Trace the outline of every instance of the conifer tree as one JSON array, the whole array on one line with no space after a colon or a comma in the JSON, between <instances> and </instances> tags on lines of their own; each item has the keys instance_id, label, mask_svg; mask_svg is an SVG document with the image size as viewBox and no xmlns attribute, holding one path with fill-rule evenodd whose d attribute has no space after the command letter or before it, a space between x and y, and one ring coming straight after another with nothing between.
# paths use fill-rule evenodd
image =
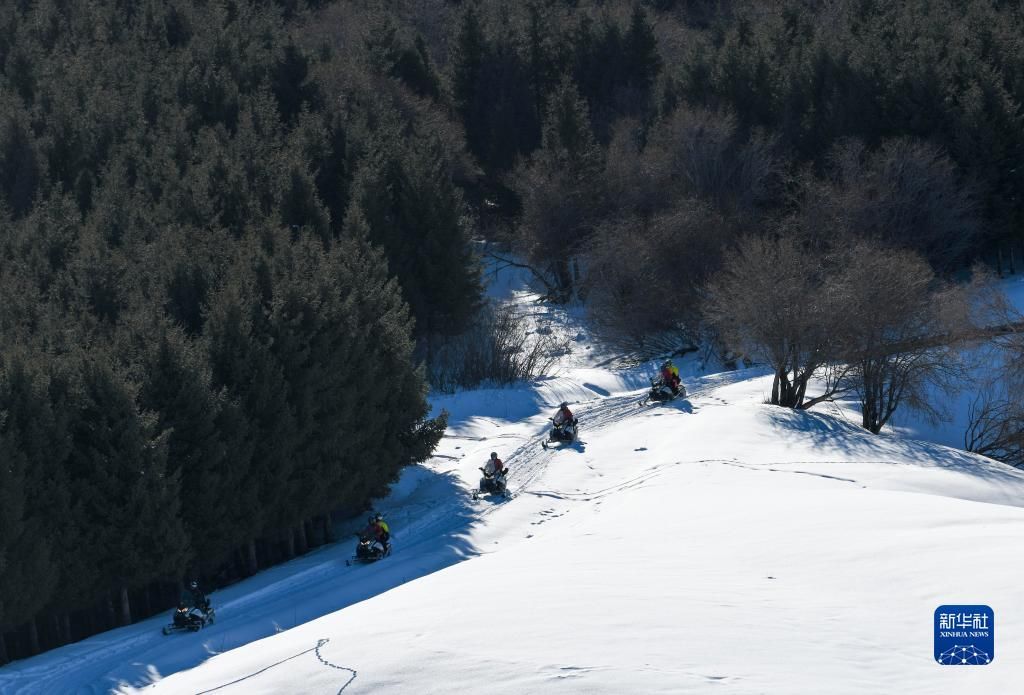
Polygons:
<instances>
[{"instance_id":1,"label":"conifer tree","mask_svg":"<svg viewBox=\"0 0 1024 695\"><path fill-rule=\"evenodd\" d=\"M662 68L662 62L658 52L657 41L653 29L642 6L637 3L632 12L629 27L624 38L623 72L626 85L637 90L644 96L649 96L653 86Z\"/></svg>"},{"instance_id":2,"label":"conifer tree","mask_svg":"<svg viewBox=\"0 0 1024 695\"><path fill-rule=\"evenodd\" d=\"M397 26L386 16L367 41L367 47L377 70L399 80L417 95L437 100L440 96L440 81L422 36L417 33L410 48L399 36Z\"/></svg>"},{"instance_id":3,"label":"conifer tree","mask_svg":"<svg viewBox=\"0 0 1024 695\"><path fill-rule=\"evenodd\" d=\"M51 532L60 526L58 511L52 507L53 486L60 480L59 469L68 452L67 440L58 429L42 379L32 376L22 359L15 357L0 369L0 499L0 575L7 604L0 607L0 631L32 618L50 599L58 574L52 554Z\"/></svg>"},{"instance_id":4,"label":"conifer tree","mask_svg":"<svg viewBox=\"0 0 1024 695\"><path fill-rule=\"evenodd\" d=\"M242 491L243 497L254 497L247 547L249 570L254 572L257 568L255 541L265 534L287 527L294 519L287 490L295 455L297 425L293 411L286 376L270 345L271 331L267 316L274 297L273 271L271 265L254 240L248 240L241 249L224 287L212 298L207 330L213 389L225 389L227 397L237 400L252 435L252 455L243 482L248 489Z\"/></svg>"},{"instance_id":5,"label":"conifer tree","mask_svg":"<svg viewBox=\"0 0 1024 695\"><path fill-rule=\"evenodd\" d=\"M353 208L346 220L344 233L332 258L333 267L341 285L347 288L346 305L353 313L350 321L359 328L350 349L353 354L362 354L361 369L353 374L349 383L358 395L355 404L357 418L350 428L351 450L356 455L349 468L360 472L345 479L337 493L348 504L357 504L367 496L383 494L400 469L410 462L423 460L430 455L443 434L446 424L446 414L424 421L429 409L426 399L427 388L422 369L414 369L412 363L413 345L409 312L397 282L389 274L384 254L369 243L369 227L358 208Z\"/></svg>"},{"instance_id":6,"label":"conifer tree","mask_svg":"<svg viewBox=\"0 0 1024 695\"><path fill-rule=\"evenodd\" d=\"M327 211L318 199L314 180L299 162L294 162L291 167L280 206L281 219L286 226L296 231L305 228L307 232L316 235L324 244L331 238L330 219Z\"/></svg>"},{"instance_id":7,"label":"conifer tree","mask_svg":"<svg viewBox=\"0 0 1024 695\"><path fill-rule=\"evenodd\" d=\"M480 159L485 151L486 133L485 127L486 103L484 99L482 77L485 61L489 50L489 44L474 5L470 4L462 17L454 51L452 86L454 102L466 131L467 142L471 151Z\"/></svg>"},{"instance_id":8,"label":"conifer tree","mask_svg":"<svg viewBox=\"0 0 1024 695\"><path fill-rule=\"evenodd\" d=\"M274 70L271 83L278 105L278 110L285 121L293 121L303 106L318 98L316 84L307 80L309 70L309 61L300 48L293 43L289 43L284 47L283 55L279 58Z\"/></svg>"},{"instance_id":9,"label":"conifer tree","mask_svg":"<svg viewBox=\"0 0 1024 695\"><path fill-rule=\"evenodd\" d=\"M94 497L94 487L80 469L74 466L71 455L75 446L73 429L80 402L77 370L74 356L69 356L49 365L48 393L55 422L54 444L59 444L63 456L54 458L59 462L53 484L46 486L47 493L40 496L49 519L57 521L52 538L52 551L58 565L57 584L52 593L50 608L66 615L72 611L91 607L97 597L96 586L100 584L101 573L95 561L96 546L99 527L95 516L89 513L89 503ZM74 625L69 627L65 638L73 638Z\"/></svg>"},{"instance_id":10,"label":"conifer tree","mask_svg":"<svg viewBox=\"0 0 1024 695\"><path fill-rule=\"evenodd\" d=\"M343 296L329 272L325 242L304 235L292 240L277 237L273 244L273 254L268 260L272 268L273 299L269 307L268 328L272 355L280 366L282 378L287 384L288 405L294 417L294 447L288 481L279 493L288 497L285 527L295 529L301 545L306 539L303 521L331 511L335 502L324 495L334 484L335 460L346 447L358 397L347 382L353 369L364 368L362 356L354 354L347 348L358 329L343 312Z\"/></svg>"},{"instance_id":11,"label":"conifer tree","mask_svg":"<svg viewBox=\"0 0 1024 695\"><path fill-rule=\"evenodd\" d=\"M315 162L316 180L319 196L329 211L333 230L337 232L341 228L348 205L354 166L354 158L343 114L331 110L326 117L325 145L311 161Z\"/></svg>"},{"instance_id":12,"label":"conifer tree","mask_svg":"<svg viewBox=\"0 0 1024 695\"><path fill-rule=\"evenodd\" d=\"M602 156L592 131L586 105L573 82L567 79L561 83L551 101L544 128L543 155L553 167L559 170L567 170L575 179L584 180L597 174L602 164Z\"/></svg>"},{"instance_id":13,"label":"conifer tree","mask_svg":"<svg viewBox=\"0 0 1024 695\"><path fill-rule=\"evenodd\" d=\"M54 474L60 462L49 459L48 454L62 455L46 393L29 375L19 359L0 369L0 584L4 589L0 602L0 664L10 660L1 634L33 618L49 601L58 575L51 549L51 531L58 520L50 517L46 496L48 486L56 482L47 475Z\"/></svg>"},{"instance_id":14,"label":"conifer tree","mask_svg":"<svg viewBox=\"0 0 1024 695\"><path fill-rule=\"evenodd\" d=\"M229 561L233 551L243 545L248 538L248 525L254 502L253 487L246 484L252 452L248 434L234 404L222 393L213 393L205 367L194 347L168 329L147 357L145 381L140 391L140 406L157 414L157 427L168 434L167 475L180 479L180 507L182 519L189 539L192 566L204 575L209 575Z\"/></svg>"},{"instance_id":15,"label":"conifer tree","mask_svg":"<svg viewBox=\"0 0 1024 695\"><path fill-rule=\"evenodd\" d=\"M23 217L29 210L34 201L37 190L42 185L43 173L41 163L25 116L19 111L9 112L5 110L5 115L0 124L0 199L4 200L15 218Z\"/></svg>"},{"instance_id":16,"label":"conifer tree","mask_svg":"<svg viewBox=\"0 0 1024 695\"><path fill-rule=\"evenodd\" d=\"M539 145L541 116L539 109L543 96L539 93L550 76L547 56L542 45L543 37L537 33L531 34L530 54L525 58L521 54L514 34L495 40L488 39L474 7L470 6L464 14L453 56L453 93L455 104L466 132L467 145L487 171L507 171L513 166L517 158L532 151Z\"/></svg>"},{"instance_id":17,"label":"conifer tree","mask_svg":"<svg viewBox=\"0 0 1024 695\"><path fill-rule=\"evenodd\" d=\"M560 294L565 297L572 293L576 280L570 266L571 259L591 232L600 205L600 190L595 190L594 182L602 170L602 153L593 136L586 105L573 83L566 78L550 101L544 132L544 143L528 169L523 172L519 187L524 199L524 232L531 256L535 262L550 269Z\"/></svg>"},{"instance_id":18,"label":"conifer tree","mask_svg":"<svg viewBox=\"0 0 1024 695\"><path fill-rule=\"evenodd\" d=\"M558 83L558 58L555 44L556 38L553 25L554 17L550 7L545 7L543 3L532 0L527 4L527 58L530 86L533 97L534 116L538 124L542 124L546 113L548 96Z\"/></svg>"},{"instance_id":19,"label":"conifer tree","mask_svg":"<svg viewBox=\"0 0 1024 695\"><path fill-rule=\"evenodd\" d=\"M365 162L355 184L356 196L369 230L369 239L384 250L391 271L398 279L416 322L417 336L456 334L461 331L481 304L480 266L469 248L461 195L453 182L435 142L420 146L404 147L393 139L386 143L383 138L376 144L376 152Z\"/></svg>"},{"instance_id":20,"label":"conifer tree","mask_svg":"<svg viewBox=\"0 0 1024 695\"><path fill-rule=\"evenodd\" d=\"M158 432L153 418L138 413L131 388L106 365L93 358L80 363L80 390L74 415L69 423L73 447L68 459L68 470L77 506L76 517L91 530L89 552L98 576L82 588L94 599L114 595L119 599L120 620L124 623L132 621L127 591L169 574L182 565L188 543L180 516L178 477L166 473L167 434Z\"/></svg>"}]
</instances>

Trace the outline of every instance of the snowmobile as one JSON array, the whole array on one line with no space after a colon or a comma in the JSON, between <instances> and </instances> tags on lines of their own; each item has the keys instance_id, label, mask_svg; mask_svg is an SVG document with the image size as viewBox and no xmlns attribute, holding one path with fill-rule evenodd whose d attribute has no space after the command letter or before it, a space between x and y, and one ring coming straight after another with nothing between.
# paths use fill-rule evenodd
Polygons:
<instances>
[{"instance_id":1,"label":"snowmobile","mask_svg":"<svg viewBox=\"0 0 1024 695\"><path fill-rule=\"evenodd\" d=\"M346 564L350 565L353 561L363 563L371 563L390 555L391 550L390 543L384 544L374 538L360 535L356 548L356 553Z\"/></svg>"},{"instance_id":2,"label":"snowmobile","mask_svg":"<svg viewBox=\"0 0 1024 695\"><path fill-rule=\"evenodd\" d=\"M578 434L578 426L579 422L576 417L571 421L556 425L553 418L548 418L552 423L552 427L547 441L542 442L542 447L547 449L550 443L565 443L569 444L576 441Z\"/></svg>"},{"instance_id":3,"label":"snowmobile","mask_svg":"<svg viewBox=\"0 0 1024 695\"><path fill-rule=\"evenodd\" d=\"M162 628L163 635L168 635L173 632L184 631L197 631L210 624L215 623L215 610L208 602L203 606L194 606L190 607L180 603L172 615L172 622Z\"/></svg>"},{"instance_id":4,"label":"snowmobile","mask_svg":"<svg viewBox=\"0 0 1024 695\"><path fill-rule=\"evenodd\" d=\"M482 495L496 495L506 498L511 497L507 488L505 471L496 476L492 475L488 476L483 467L479 468L485 475L480 481L479 489L473 493L473 499L476 500Z\"/></svg>"},{"instance_id":5,"label":"snowmobile","mask_svg":"<svg viewBox=\"0 0 1024 695\"><path fill-rule=\"evenodd\" d=\"M659 377L650 379L651 388L648 394L639 404L644 405L651 401L662 402L670 401L680 397L685 398L686 394L685 388L680 382L678 390L674 390Z\"/></svg>"}]
</instances>

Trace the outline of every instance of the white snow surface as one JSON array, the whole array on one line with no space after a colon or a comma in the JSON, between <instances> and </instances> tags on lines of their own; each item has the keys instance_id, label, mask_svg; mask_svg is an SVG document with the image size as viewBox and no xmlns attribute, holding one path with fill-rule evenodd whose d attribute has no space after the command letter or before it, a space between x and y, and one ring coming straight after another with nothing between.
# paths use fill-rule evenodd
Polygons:
<instances>
[{"instance_id":1,"label":"white snow surface","mask_svg":"<svg viewBox=\"0 0 1024 695\"><path fill-rule=\"evenodd\" d=\"M1020 545L1024 532L1024 472L959 450L895 433L872 436L836 412L794 412L762 404L771 380L762 369L700 376L692 359L682 363L688 399L640 407L651 365L622 371L598 368L582 338L556 375L514 388L476 390L432 399L435 410L448 409L451 427L431 460L407 469L389 497L377 504L392 526L395 554L373 565L347 566L354 544L347 539L213 594L218 623L195 634L160 635L168 615L114 631L0 669L0 694L55 693L403 693L729 693L1021 693L1024 680L1024 621ZM995 610L995 660L986 666L945 667L933 660L933 613L941 604L988 604ZM510 468L511 500L471 499L488 452L496 450ZM568 400L580 419L580 443L544 451L547 420L560 400Z\"/></svg>"}]
</instances>

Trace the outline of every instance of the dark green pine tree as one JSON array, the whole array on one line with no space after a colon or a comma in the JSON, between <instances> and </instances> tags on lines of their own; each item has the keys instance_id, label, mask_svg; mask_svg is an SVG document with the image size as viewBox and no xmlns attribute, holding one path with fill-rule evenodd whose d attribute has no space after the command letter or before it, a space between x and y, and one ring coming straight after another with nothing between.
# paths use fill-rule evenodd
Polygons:
<instances>
[{"instance_id":1,"label":"dark green pine tree","mask_svg":"<svg viewBox=\"0 0 1024 695\"><path fill-rule=\"evenodd\" d=\"M524 58L514 35L495 41L488 40L474 8L470 6L464 15L454 50L452 80L454 101L464 127L469 148L485 169L493 172L510 170L519 156L527 154L539 146L541 117L538 107L548 66L540 44L529 46L530 54Z\"/></svg>"},{"instance_id":2,"label":"dark green pine tree","mask_svg":"<svg viewBox=\"0 0 1024 695\"><path fill-rule=\"evenodd\" d=\"M5 115L0 121L0 200L4 201L16 219L26 215L35 201L36 194L43 181L44 173L27 118L21 111L7 113L5 108Z\"/></svg>"},{"instance_id":3,"label":"dark green pine tree","mask_svg":"<svg viewBox=\"0 0 1024 695\"><path fill-rule=\"evenodd\" d=\"M167 298L163 307L169 318L179 325L188 335L194 337L202 334L204 321L203 309L210 291L212 270L203 266L193 258L182 257L176 260L170 274L166 290Z\"/></svg>"},{"instance_id":4,"label":"dark green pine tree","mask_svg":"<svg viewBox=\"0 0 1024 695\"><path fill-rule=\"evenodd\" d=\"M416 35L412 46L405 45L399 36L397 28L390 17L384 17L379 26L374 29L367 44L373 65L376 70L399 80L418 95L436 100L440 97L440 81L428 52L426 44L421 35Z\"/></svg>"},{"instance_id":5,"label":"dark green pine tree","mask_svg":"<svg viewBox=\"0 0 1024 695\"><path fill-rule=\"evenodd\" d=\"M552 171L565 171L582 184L596 177L602 168L602 154L592 131L585 101L581 97L574 83L565 78L552 98L544 127L543 153Z\"/></svg>"},{"instance_id":6,"label":"dark green pine tree","mask_svg":"<svg viewBox=\"0 0 1024 695\"><path fill-rule=\"evenodd\" d=\"M416 322L415 333L419 336L455 334L463 330L479 307L482 294L479 263L469 247L461 194L453 182L437 142L405 147L398 138L383 137L376 143L376 150L365 162L355 184L355 196L369 229L369 239L384 250L391 271L398 279Z\"/></svg>"},{"instance_id":7,"label":"dark green pine tree","mask_svg":"<svg viewBox=\"0 0 1024 695\"><path fill-rule=\"evenodd\" d=\"M4 462L0 467L0 586L4 587L3 595L0 599L0 665L7 663L10 659L3 633L18 627L24 620L19 604L20 598L18 591L31 582L31 576L26 583L19 554L22 550L27 531L24 517L26 492L24 479L25 455L19 442L0 429L0 456ZM6 416L6 412L0 409L0 417Z\"/></svg>"},{"instance_id":8,"label":"dark green pine tree","mask_svg":"<svg viewBox=\"0 0 1024 695\"><path fill-rule=\"evenodd\" d=\"M336 293L331 291L324 261L326 251L324 242L306 235L293 240L283 233L277 233L272 245L273 255L267 259L272 271L273 300L269 307L268 325L270 349L287 386L288 407L294 418L293 446L288 483L278 492L287 499L288 517L281 522L294 533L285 533L285 539L290 548L291 539L298 539L301 551L307 542L304 521L333 510L332 501L322 496L331 483L322 452L342 447L346 426L337 403L352 395L345 391L344 379L349 369L358 368L342 342L325 343L336 330L346 337L356 329L338 314Z\"/></svg>"},{"instance_id":9,"label":"dark green pine tree","mask_svg":"<svg viewBox=\"0 0 1024 695\"><path fill-rule=\"evenodd\" d=\"M90 478L78 467L73 464L71 456L75 446L73 431L81 401L78 372L80 367L73 357L53 362L49 365L48 392L55 424L56 442L63 440L64 457L59 460L58 476L48 495L42 495L50 520L54 521L53 536L53 553L59 568L56 587L53 592L50 608L66 617L72 612L93 606L98 597L102 583L101 571L96 562L99 531L94 525L96 516L90 511L94 507L101 508L102 502ZM82 634L91 634L91 632L75 632L79 626L68 619L63 639L71 640Z\"/></svg>"},{"instance_id":10,"label":"dark green pine tree","mask_svg":"<svg viewBox=\"0 0 1024 695\"><path fill-rule=\"evenodd\" d=\"M302 231L317 236L323 244L328 242L331 236L330 216L318 198L315 180L305 169L304 165L299 161L292 161L280 206L281 221L296 234Z\"/></svg>"},{"instance_id":11,"label":"dark green pine tree","mask_svg":"<svg viewBox=\"0 0 1024 695\"><path fill-rule=\"evenodd\" d=\"M404 48L399 54L391 73L395 77L400 79L417 94L438 100L441 94L440 79L427 49L426 43L421 35L417 34L412 48Z\"/></svg>"},{"instance_id":12,"label":"dark green pine tree","mask_svg":"<svg viewBox=\"0 0 1024 695\"><path fill-rule=\"evenodd\" d=\"M569 43L570 75L579 92L585 99L589 109L588 118L597 125L596 130L607 132L613 117L616 89L622 82L622 36L619 26L606 17L602 27L596 28L592 19L585 15L571 34Z\"/></svg>"},{"instance_id":13,"label":"dark green pine tree","mask_svg":"<svg viewBox=\"0 0 1024 695\"><path fill-rule=\"evenodd\" d=\"M530 153L540 145L541 135L541 121L534 106L536 96L531 83L530 66L519 53L518 48L510 39L497 41L487 55L481 77L482 86L479 96L486 105L484 127L486 138L483 144L482 161L489 169L503 171L511 169L518 157Z\"/></svg>"},{"instance_id":14,"label":"dark green pine tree","mask_svg":"<svg viewBox=\"0 0 1024 695\"><path fill-rule=\"evenodd\" d=\"M344 234L330 258L336 280L343 294L348 323L356 327L349 338L347 349L360 368L349 372L347 383L350 399L347 405L356 416L347 423L347 459L343 459L344 476L338 479L338 489L332 494L349 505L363 504L368 496L384 495L387 486L407 463L425 460L437 445L446 427L446 414L425 421L429 408L426 398L427 386L422 370L413 368L413 345L409 312L398 284L389 273L384 254L368 242L369 228L358 208L354 208L346 219Z\"/></svg>"},{"instance_id":15,"label":"dark green pine tree","mask_svg":"<svg viewBox=\"0 0 1024 695\"><path fill-rule=\"evenodd\" d=\"M348 117L339 103L331 102L323 112L315 114L302 114L296 127L290 135L288 147L294 157L298 155L312 173L316 187L316 198L326 207L332 234L336 235L341 227L348 203L356 154L350 143Z\"/></svg>"},{"instance_id":16,"label":"dark green pine tree","mask_svg":"<svg viewBox=\"0 0 1024 695\"><path fill-rule=\"evenodd\" d=\"M146 585L150 581L174 575L187 556L187 540L180 513L178 476L167 474L167 435L157 430L155 419L139 413L131 387L108 366L94 358L81 360L79 371L81 380L76 409L70 423L73 448L67 462L74 498L80 506L77 510L90 532L90 554L98 575L90 588L94 600L116 597L120 623L132 622L127 590Z\"/></svg>"},{"instance_id":17,"label":"dark green pine tree","mask_svg":"<svg viewBox=\"0 0 1024 695\"><path fill-rule=\"evenodd\" d=\"M554 89L558 82L559 62L553 29L554 15L550 6L536 0L531 0L527 6L527 59L530 87L533 97L534 117L537 123L542 124L546 113L548 96Z\"/></svg>"},{"instance_id":18,"label":"dark green pine tree","mask_svg":"<svg viewBox=\"0 0 1024 695\"><path fill-rule=\"evenodd\" d=\"M482 162L486 164L488 133L488 106L482 80L484 65L490 51L490 47L474 5L470 3L462 17L452 60L453 65L452 86L454 103L464 126L469 149Z\"/></svg>"},{"instance_id":19,"label":"dark green pine tree","mask_svg":"<svg viewBox=\"0 0 1024 695\"><path fill-rule=\"evenodd\" d=\"M662 64L653 27L641 5L637 4L633 10L629 27L624 38L623 54L623 75L627 87L635 89L648 98L662 68Z\"/></svg>"},{"instance_id":20,"label":"dark green pine tree","mask_svg":"<svg viewBox=\"0 0 1024 695\"><path fill-rule=\"evenodd\" d=\"M244 419L224 393L214 393L210 386L204 357L196 354L196 347L173 331L166 331L146 359L145 380L140 391L139 401L142 408L157 413L157 428L168 432L167 475L179 477L181 515L190 541L191 565L202 575L209 576L232 559L232 553L250 538L249 521L255 498L253 487L245 484L252 455L251 445Z\"/></svg>"},{"instance_id":21,"label":"dark green pine tree","mask_svg":"<svg viewBox=\"0 0 1024 695\"><path fill-rule=\"evenodd\" d=\"M0 665L10 660L2 634L34 619L50 598L59 573L51 553L51 534L60 517L49 517L48 487L58 479L49 477L60 466L60 460L50 459L49 454L61 456L60 441L46 394L18 360L13 360L4 368L0 368L0 586L4 587L0 600ZM38 651L38 633L33 622L29 632L32 652Z\"/></svg>"},{"instance_id":22,"label":"dark green pine tree","mask_svg":"<svg viewBox=\"0 0 1024 695\"><path fill-rule=\"evenodd\" d=\"M553 275L560 294L567 298L572 294L577 273L571 267L572 259L594 227L595 219L600 213L601 193L592 182L599 179L603 168L603 156L591 130L586 105L572 81L566 78L551 99L544 131L544 146L536 155L525 177L522 189L526 237L533 260L548 267Z\"/></svg>"},{"instance_id":23,"label":"dark green pine tree","mask_svg":"<svg viewBox=\"0 0 1024 695\"><path fill-rule=\"evenodd\" d=\"M298 115L304 105L314 103L318 100L319 95L316 83L308 80L309 60L298 46L288 42L271 75L271 86L278 103L278 110L285 121L290 122Z\"/></svg>"},{"instance_id":24,"label":"dark green pine tree","mask_svg":"<svg viewBox=\"0 0 1024 695\"><path fill-rule=\"evenodd\" d=\"M208 346L213 389L225 389L227 396L238 403L252 437L252 455L242 493L245 498L256 498L251 511L250 536L246 542L248 569L252 573L258 570L256 541L266 534L273 534L293 523L295 516L287 490L292 471L297 443L297 424L292 410L288 384L283 368L271 349L272 330L268 318L274 299L273 272L271 264L253 239L244 243L224 287L212 298L207 326Z\"/></svg>"}]
</instances>

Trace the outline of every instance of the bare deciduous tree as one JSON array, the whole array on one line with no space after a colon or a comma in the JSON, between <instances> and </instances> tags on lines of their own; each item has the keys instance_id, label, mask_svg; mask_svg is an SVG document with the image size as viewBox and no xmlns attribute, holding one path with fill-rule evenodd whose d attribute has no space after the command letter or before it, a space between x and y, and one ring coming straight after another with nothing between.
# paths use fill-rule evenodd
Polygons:
<instances>
[{"instance_id":1,"label":"bare deciduous tree","mask_svg":"<svg viewBox=\"0 0 1024 695\"><path fill-rule=\"evenodd\" d=\"M986 368L990 370L990 375L979 391L968 412L968 426L964 436L965 449L999 460L1014 466L1024 468L1024 332L1021 315L998 289L987 286L985 296L989 300L979 310L987 327L996 326L991 351L985 354Z\"/></svg>"},{"instance_id":2,"label":"bare deciduous tree","mask_svg":"<svg viewBox=\"0 0 1024 695\"><path fill-rule=\"evenodd\" d=\"M843 298L828 277L835 258L808 248L793 237L771 239L751 236L743 239L734 253L726 259L723 271L709 284L705 315L731 349L770 365L775 373L770 403L793 408L807 408L825 398L829 394L807 399L807 387L812 376L835 359L841 348L839 344Z\"/></svg>"},{"instance_id":3,"label":"bare deciduous tree","mask_svg":"<svg viewBox=\"0 0 1024 695\"><path fill-rule=\"evenodd\" d=\"M877 434L899 406L904 405L935 419L941 419L943 409L935 396L953 393L959 388L965 373L959 346L970 332L965 288L939 285L930 267L918 254L862 242L850 249L850 262L837 281L843 286L845 323L842 333L842 352L838 357L851 367L846 379L860 398L864 428Z\"/></svg>"},{"instance_id":4,"label":"bare deciduous tree","mask_svg":"<svg viewBox=\"0 0 1024 695\"><path fill-rule=\"evenodd\" d=\"M630 217L606 223L600 227L586 256L587 275L585 285L591 313L607 338L630 347L643 347L653 339L672 334L679 338L678 343L693 343L698 329L700 294L707 279L720 266L722 250L734 236L734 224L708 206L692 201L683 201L670 211L655 216L648 221Z\"/></svg>"},{"instance_id":5,"label":"bare deciduous tree","mask_svg":"<svg viewBox=\"0 0 1024 695\"><path fill-rule=\"evenodd\" d=\"M864 428L877 434L901 404L938 419L943 411L934 396L957 390L965 372L958 346L971 335L967 289L940 285L926 262L915 252L894 250L865 240L853 245L819 243L787 237L776 240L750 237L742 241L736 254L726 260L724 271L710 284L706 315L730 347L769 364L775 373L770 403L804 410L849 390L860 397ZM812 376L821 377L822 393L808 398L807 387Z\"/></svg>"},{"instance_id":6,"label":"bare deciduous tree","mask_svg":"<svg viewBox=\"0 0 1024 695\"><path fill-rule=\"evenodd\" d=\"M936 267L947 267L962 260L978 231L977 205L973 188L960 180L955 165L941 148L931 143L910 138L897 138L883 142L878 150L869 152L860 140L845 139L833 148L829 158L829 180L821 181L808 174L802 178L798 217L800 227L812 237L824 239L868 239L921 253Z\"/></svg>"},{"instance_id":7,"label":"bare deciduous tree","mask_svg":"<svg viewBox=\"0 0 1024 695\"><path fill-rule=\"evenodd\" d=\"M775 139L755 131L750 137L741 138L735 117L731 114L699 109L679 108L670 118L653 129L645 154L652 178L658 190L675 190L682 194L712 203L721 210L749 212L756 204L776 195L783 179L784 163L777 154Z\"/></svg>"},{"instance_id":8,"label":"bare deciduous tree","mask_svg":"<svg viewBox=\"0 0 1024 695\"><path fill-rule=\"evenodd\" d=\"M979 394L968 410L968 427L964 436L964 448L969 451L990 457L1020 468L1024 468L1024 406L1018 398L1000 398L990 392Z\"/></svg>"}]
</instances>

